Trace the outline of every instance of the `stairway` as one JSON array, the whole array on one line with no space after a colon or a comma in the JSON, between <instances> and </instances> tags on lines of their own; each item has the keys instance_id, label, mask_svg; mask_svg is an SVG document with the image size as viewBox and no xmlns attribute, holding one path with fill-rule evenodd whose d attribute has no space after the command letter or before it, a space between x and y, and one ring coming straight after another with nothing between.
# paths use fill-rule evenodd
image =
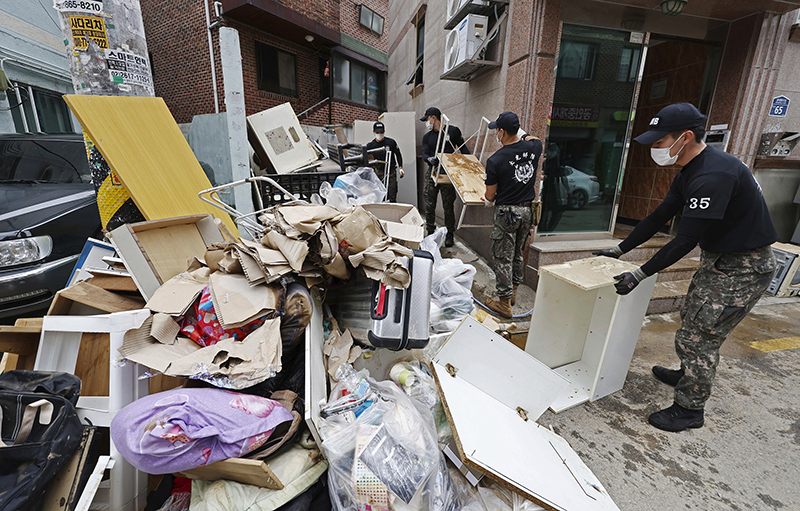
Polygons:
<instances>
[{"instance_id":1,"label":"stairway","mask_svg":"<svg viewBox=\"0 0 800 511\"><path fill-rule=\"evenodd\" d=\"M593 251L615 247L631 229L623 226L614 231L615 238L595 240L557 241L536 241L530 244L525 275L525 284L536 290L538 282L538 267L591 257ZM699 264L700 248L696 247L692 252L672 266L658 273L656 285L646 314L655 314L679 311L683 304L692 277ZM635 249L623 255L620 259L639 265L643 264L667 243L671 240L670 236L660 233Z\"/></svg>"}]
</instances>

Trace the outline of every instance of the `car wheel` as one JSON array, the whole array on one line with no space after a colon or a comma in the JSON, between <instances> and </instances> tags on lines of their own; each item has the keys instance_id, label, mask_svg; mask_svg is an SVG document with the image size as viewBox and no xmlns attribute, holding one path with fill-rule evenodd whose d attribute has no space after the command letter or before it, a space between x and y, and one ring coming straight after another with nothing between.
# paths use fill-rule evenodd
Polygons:
<instances>
[{"instance_id":1,"label":"car wheel","mask_svg":"<svg viewBox=\"0 0 800 511\"><path fill-rule=\"evenodd\" d=\"M588 201L588 195L586 191L578 189L573 191L570 197L570 204L573 209L581 209L587 205Z\"/></svg>"}]
</instances>

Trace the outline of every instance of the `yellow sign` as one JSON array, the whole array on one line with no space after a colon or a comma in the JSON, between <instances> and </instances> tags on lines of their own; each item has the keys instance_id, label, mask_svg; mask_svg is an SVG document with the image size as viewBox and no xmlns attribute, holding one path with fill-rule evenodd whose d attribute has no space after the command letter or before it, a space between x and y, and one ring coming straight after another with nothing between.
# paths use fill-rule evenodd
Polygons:
<instances>
[{"instance_id":1,"label":"yellow sign","mask_svg":"<svg viewBox=\"0 0 800 511\"><path fill-rule=\"evenodd\" d=\"M77 16L69 15L69 21L75 50L84 50L88 48L88 39L94 41L100 48L105 49L109 48L107 32L104 20L101 18L90 16Z\"/></svg>"}]
</instances>

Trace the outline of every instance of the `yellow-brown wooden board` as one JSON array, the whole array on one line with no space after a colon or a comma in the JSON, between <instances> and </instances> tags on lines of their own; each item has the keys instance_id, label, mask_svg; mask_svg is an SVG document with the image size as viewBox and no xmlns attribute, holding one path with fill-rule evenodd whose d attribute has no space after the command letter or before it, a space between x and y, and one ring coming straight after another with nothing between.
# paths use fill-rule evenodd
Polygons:
<instances>
[{"instance_id":1,"label":"yellow-brown wooden board","mask_svg":"<svg viewBox=\"0 0 800 511\"><path fill-rule=\"evenodd\" d=\"M67 95L63 97L109 165L119 178L146 219L153 220L199 214L212 214L220 218L233 233L238 234L238 230L228 214L200 200L197 193L212 186L162 98L140 97Z\"/></svg>"},{"instance_id":2,"label":"yellow-brown wooden board","mask_svg":"<svg viewBox=\"0 0 800 511\"><path fill-rule=\"evenodd\" d=\"M483 204L482 198L485 193L485 168L474 155L451 154L441 154L441 162L457 192L464 203L470 205L479 204Z\"/></svg>"}]
</instances>

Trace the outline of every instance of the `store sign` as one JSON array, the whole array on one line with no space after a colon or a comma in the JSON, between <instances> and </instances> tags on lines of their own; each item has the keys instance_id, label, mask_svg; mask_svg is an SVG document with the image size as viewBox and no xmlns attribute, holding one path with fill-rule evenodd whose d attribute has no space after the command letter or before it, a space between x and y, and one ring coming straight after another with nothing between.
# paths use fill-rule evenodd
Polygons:
<instances>
[{"instance_id":1,"label":"store sign","mask_svg":"<svg viewBox=\"0 0 800 511\"><path fill-rule=\"evenodd\" d=\"M780 117L785 117L788 111L790 100L788 97L782 95L777 97L773 98L769 114L769 116Z\"/></svg>"},{"instance_id":2,"label":"store sign","mask_svg":"<svg viewBox=\"0 0 800 511\"><path fill-rule=\"evenodd\" d=\"M599 125L600 107L563 106L565 105L552 105L548 123L552 126L569 127L593 128Z\"/></svg>"}]
</instances>

